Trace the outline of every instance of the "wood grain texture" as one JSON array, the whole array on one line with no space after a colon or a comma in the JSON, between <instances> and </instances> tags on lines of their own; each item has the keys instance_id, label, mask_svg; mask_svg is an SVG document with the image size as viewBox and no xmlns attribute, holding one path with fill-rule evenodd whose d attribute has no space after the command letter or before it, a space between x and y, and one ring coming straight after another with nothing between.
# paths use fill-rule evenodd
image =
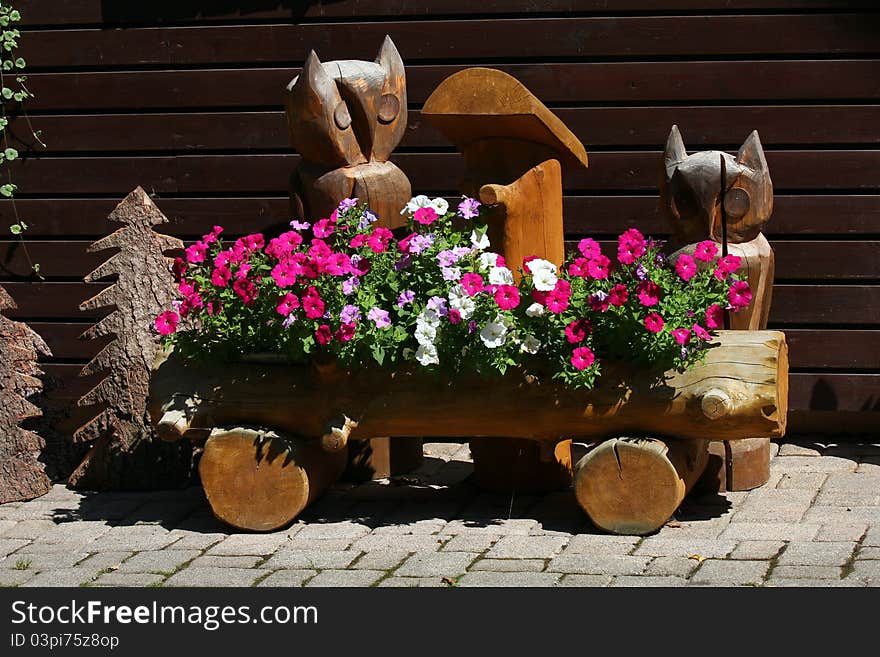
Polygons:
<instances>
[{"instance_id":1,"label":"wood grain texture","mask_svg":"<svg viewBox=\"0 0 880 657\"><path fill-rule=\"evenodd\" d=\"M38 359L51 356L50 349L39 335L25 324L8 319L3 312L15 308L15 303L6 290L0 287L0 503L28 500L41 496L51 490L51 482L40 459L40 453L45 444L38 434L21 426L25 421L40 417L42 413L40 409L30 398L44 388L41 379L43 372L38 364Z\"/></svg>"},{"instance_id":2,"label":"wood grain texture","mask_svg":"<svg viewBox=\"0 0 880 657\"><path fill-rule=\"evenodd\" d=\"M113 311L82 334L85 339L114 335L115 339L104 347L82 370L83 375L106 375L78 400L78 406L96 408L98 413L74 433L74 440L91 443L91 447L83 461L71 475L68 482L73 487L86 489L155 488L184 484L191 475L191 453L175 445L163 445L155 442L145 414L151 367L159 346L158 336L152 329L154 318L169 306L175 291L169 260L163 252L183 248L180 240L154 232L154 228L167 220L142 188L138 187L127 196L110 215L110 219L121 226L113 233L88 247L92 252L119 251L85 277L86 283L110 276L117 277L113 284L78 306L85 311Z\"/></svg>"}]
</instances>

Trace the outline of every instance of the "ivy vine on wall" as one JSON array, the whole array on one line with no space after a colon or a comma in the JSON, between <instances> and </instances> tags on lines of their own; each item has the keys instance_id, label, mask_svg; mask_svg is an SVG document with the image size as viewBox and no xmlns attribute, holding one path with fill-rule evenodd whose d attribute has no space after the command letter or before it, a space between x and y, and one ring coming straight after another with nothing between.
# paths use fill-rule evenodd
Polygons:
<instances>
[{"instance_id":1,"label":"ivy vine on wall","mask_svg":"<svg viewBox=\"0 0 880 657\"><path fill-rule=\"evenodd\" d=\"M19 151L10 145L9 130L10 116L21 116L25 119L29 131L38 145L45 148L38 131L34 130L24 106L25 101L33 96L26 86L26 77L23 73L27 62L21 57L16 55L21 34L15 26L21 19L20 12L8 3L0 2L0 28L2 32L0 39L0 115L0 134L2 134L2 149L0 149L0 166L5 169L5 181L0 178L0 197L10 199L15 221L9 227L10 233L18 237L26 257L34 273L41 277L39 264L32 261L23 237L29 226L20 216L14 199L17 186L13 181L12 162L19 158Z\"/></svg>"}]
</instances>

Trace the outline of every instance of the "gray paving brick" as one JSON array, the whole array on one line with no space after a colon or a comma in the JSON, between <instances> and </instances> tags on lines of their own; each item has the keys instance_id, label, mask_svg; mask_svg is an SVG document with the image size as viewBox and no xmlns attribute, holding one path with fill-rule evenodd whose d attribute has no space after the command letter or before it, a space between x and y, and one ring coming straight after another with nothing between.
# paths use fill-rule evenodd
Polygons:
<instances>
[{"instance_id":1,"label":"gray paving brick","mask_svg":"<svg viewBox=\"0 0 880 657\"><path fill-rule=\"evenodd\" d=\"M174 529L169 534L175 539L173 544L175 549L187 549L204 550L213 545L227 538L228 535L223 533L208 533L190 530Z\"/></svg>"},{"instance_id":2,"label":"gray paving brick","mask_svg":"<svg viewBox=\"0 0 880 657\"><path fill-rule=\"evenodd\" d=\"M869 526L862 541L862 546L873 546L877 547L880 546L880 523L874 523L870 526Z\"/></svg>"},{"instance_id":3,"label":"gray paving brick","mask_svg":"<svg viewBox=\"0 0 880 657\"><path fill-rule=\"evenodd\" d=\"M235 534L228 537L208 550L207 554L219 556L262 555L267 555L271 554L288 541L286 536L274 534Z\"/></svg>"},{"instance_id":4,"label":"gray paving brick","mask_svg":"<svg viewBox=\"0 0 880 657\"><path fill-rule=\"evenodd\" d=\"M19 586L35 576L37 572L30 570L0 570L0 587L10 587Z\"/></svg>"},{"instance_id":5,"label":"gray paving brick","mask_svg":"<svg viewBox=\"0 0 880 657\"><path fill-rule=\"evenodd\" d=\"M444 587L449 585L439 577L390 577L381 581L378 586L381 587L392 587L396 588L407 587Z\"/></svg>"},{"instance_id":6,"label":"gray paving brick","mask_svg":"<svg viewBox=\"0 0 880 657\"><path fill-rule=\"evenodd\" d=\"M324 539L356 539L370 533L370 527L362 523L347 520L336 522L318 522L306 524L302 526L297 534L298 538L307 540L315 538Z\"/></svg>"},{"instance_id":7,"label":"gray paving brick","mask_svg":"<svg viewBox=\"0 0 880 657\"><path fill-rule=\"evenodd\" d=\"M579 587L583 588L592 587L604 587L609 585L613 578L611 575L595 575L573 574L567 574L556 584L561 587Z\"/></svg>"},{"instance_id":8,"label":"gray paving brick","mask_svg":"<svg viewBox=\"0 0 880 657\"><path fill-rule=\"evenodd\" d=\"M857 558L861 560L873 560L880 559L880 547L868 547L862 546L858 553Z\"/></svg>"},{"instance_id":9,"label":"gray paving brick","mask_svg":"<svg viewBox=\"0 0 880 657\"><path fill-rule=\"evenodd\" d=\"M105 521L79 520L80 521L58 523L42 532L39 537L40 543L72 543L77 542L86 543L108 534L112 528Z\"/></svg>"},{"instance_id":10,"label":"gray paving brick","mask_svg":"<svg viewBox=\"0 0 880 657\"><path fill-rule=\"evenodd\" d=\"M657 557L650 562L645 571L645 575L652 576L664 576L687 577L698 565L698 560L692 559L685 557Z\"/></svg>"},{"instance_id":11,"label":"gray paving brick","mask_svg":"<svg viewBox=\"0 0 880 657\"><path fill-rule=\"evenodd\" d=\"M561 576L557 573L541 572L502 572L480 571L478 572L468 572L458 581L458 585L464 587L550 587L556 585Z\"/></svg>"},{"instance_id":12,"label":"gray paving brick","mask_svg":"<svg viewBox=\"0 0 880 657\"><path fill-rule=\"evenodd\" d=\"M173 575L165 581L165 586L174 587L247 587L251 586L256 578L262 574L259 570L249 569L221 568L186 568Z\"/></svg>"},{"instance_id":13,"label":"gray paving brick","mask_svg":"<svg viewBox=\"0 0 880 657\"><path fill-rule=\"evenodd\" d=\"M284 548L273 555L260 567L270 569L338 569L347 567L362 553L358 550L326 551L291 550Z\"/></svg>"},{"instance_id":14,"label":"gray paving brick","mask_svg":"<svg viewBox=\"0 0 880 657\"><path fill-rule=\"evenodd\" d=\"M464 573L470 564L477 558L478 554L461 552L439 552L435 553L415 554L411 556L398 568L394 572L394 576L409 577L427 577L432 576L455 577Z\"/></svg>"},{"instance_id":15,"label":"gray paving brick","mask_svg":"<svg viewBox=\"0 0 880 657\"><path fill-rule=\"evenodd\" d=\"M735 540L695 540L669 539L657 537L649 537L642 542L635 551L634 555L688 557L695 554L708 558L719 558L724 557L731 553L736 546Z\"/></svg>"},{"instance_id":16,"label":"gray paving brick","mask_svg":"<svg viewBox=\"0 0 880 657\"><path fill-rule=\"evenodd\" d=\"M349 566L351 568L387 571L396 567L402 563L410 554L408 551L396 551L380 550L371 552L364 553L362 557Z\"/></svg>"},{"instance_id":17,"label":"gray paving brick","mask_svg":"<svg viewBox=\"0 0 880 657\"><path fill-rule=\"evenodd\" d=\"M867 530L867 523L832 523L823 524L818 534L814 540L819 541L843 542L850 541L855 542L860 540L865 534Z\"/></svg>"},{"instance_id":18,"label":"gray paving brick","mask_svg":"<svg viewBox=\"0 0 880 657\"><path fill-rule=\"evenodd\" d=\"M342 551L348 549L354 542L350 539L315 539L305 540L294 537L283 545L283 550L302 551Z\"/></svg>"},{"instance_id":19,"label":"gray paving brick","mask_svg":"<svg viewBox=\"0 0 880 657\"><path fill-rule=\"evenodd\" d=\"M841 573L841 568L836 566L820 565L778 565L773 570L768 581L772 581L776 579L840 579Z\"/></svg>"},{"instance_id":20,"label":"gray paving brick","mask_svg":"<svg viewBox=\"0 0 880 657\"><path fill-rule=\"evenodd\" d=\"M710 559L703 562L701 566L691 577L690 581L697 584L703 583L713 585L719 585L723 584L736 586L761 583L769 567L768 563L764 561L732 560L724 560Z\"/></svg>"},{"instance_id":21,"label":"gray paving brick","mask_svg":"<svg viewBox=\"0 0 880 657\"><path fill-rule=\"evenodd\" d=\"M305 581L311 578L318 573L314 570L292 569L285 569L274 572L260 582L257 586L264 587L301 587Z\"/></svg>"},{"instance_id":22,"label":"gray paving brick","mask_svg":"<svg viewBox=\"0 0 880 657\"><path fill-rule=\"evenodd\" d=\"M729 524L733 516L734 509L730 509L720 516L697 520L675 520L662 527L654 536L659 538L681 540L704 540L717 538Z\"/></svg>"},{"instance_id":23,"label":"gray paving brick","mask_svg":"<svg viewBox=\"0 0 880 657\"><path fill-rule=\"evenodd\" d=\"M44 534L55 527L56 523L50 519L44 518L26 520L16 521L0 521L0 537L7 539L34 539Z\"/></svg>"},{"instance_id":24,"label":"gray paving brick","mask_svg":"<svg viewBox=\"0 0 880 657\"><path fill-rule=\"evenodd\" d=\"M765 587L772 588L794 587L798 588L813 587L818 588L841 587L862 587L866 584L860 580L850 579L839 580L823 579L778 579L772 578L763 584Z\"/></svg>"},{"instance_id":25,"label":"gray paving brick","mask_svg":"<svg viewBox=\"0 0 880 657\"><path fill-rule=\"evenodd\" d=\"M23 553L19 552L10 555L0 561L0 570L16 569L19 563L28 564L29 569L36 571L70 568L87 557L89 553L79 552L53 553Z\"/></svg>"},{"instance_id":26,"label":"gray paving brick","mask_svg":"<svg viewBox=\"0 0 880 657\"><path fill-rule=\"evenodd\" d=\"M131 557L120 566L120 572L147 573L170 573L199 555L197 550L180 550L168 549L166 550L153 550L140 552Z\"/></svg>"},{"instance_id":27,"label":"gray paving brick","mask_svg":"<svg viewBox=\"0 0 880 657\"><path fill-rule=\"evenodd\" d=\"M540 572L544 570L545 562L543 559L497 559L485 558L477 561L470 567L471 571L519 572Z\"/></svg>"},{"instance_id":28,"label":"gray paving brick","mask_svg":"<svg viewBox=\"0 0 880 657\"><path fill-rule=\"evenodd\" d=\"M800 489L759 489L750 493L743 504L733 515L732 522L798 522L809 508L815 495L815 491Z\"/></svg>"},{"instance_id":29,"label":"gray paving brick","mask_svg":"<svg viewBox=\"0 0 880 657\"><path fill-rule=\"evenodd\" d=\"M818 492L828 475L823 472L786 472L780 474L780 479L776 485L777 489L783 490L790 489L806 489L813 492Z\"/></svg>"},{"instance_id":30,"label":"gray paving brick","mask_svg":"<svg viewBox=\"0 0 880 657\"><path fill-rule=\"evenodd\" d=\"M305 586L310 587L369 587L376 583L385 575L385 571L373 570L324 570L306 583Z\"/></svg>"},{"instance_id":31,"label":"gray paving brick","mask_svg":"<svg viewBox=\"0 0 880 657\"><path fill-rule=\"evenodd\" d=\"M880 524L880 506L847 506L843 507L831 506L814 506L808 510L804 516L803 522L825 524L832 522L852 523L863 522L870 524Z\"/></svg>"},{"instance_id":32,"label":"gray paving brick","mask_svg":"<svg viewBox=\"0 0 880 657\"><path fill-rule=\"evenodd\" d=\"M686 586L688 582L686 578L673 576L632 576L622 575L614 577L610 584L611 587L679 587Z\"/></svg>"},{"instance_id":33,"label":"gray paving brick","mask_svg":"<svg viewBox=\"0 0 880 657\"><path fill-rule=\"evenodd\" d=\"M92 568L99 570L117 567L128 558L132 556L133 552L121 551L111 551L109 552L101 552L92 554L77 563L78 566L84 568Z\"/></svg>"},{"instance_id":34,"label":"gray paving brick","mask_svg":"<svg viewBox=\"0 0 880 657\"><path fill-rule=\"evenodd\" d=\"M91 586L114 587L144 587L161 583L164 579L163 575L152 573L130 573L114 571L102 575L93 582Z\"/></svg>"},{"instance_id":35,"label":"gray paving brick","mask_svg":"<svg viewBox=\"0 0 880 657\"><path fill-rule=\"evenodd\" d=\"M459 534L480 533L503 536L512 535L529 535L531 531L538 528L538 521L534 519L500 519L490 522L464 519L466 520L451 520L442 531L443 534Z\"/></svg>"},{"instance_id":36,"label":"gray paving brick","mask_svg":"<svg viewBox=\"0 0 880 657\"><path fill-rule=\"evenodd\" d=\"M441 531L448 523L447 519L439 518L425 518L427 519L415 520L408 522L389 522L386 518L381 525L372 530L373 535L399 535L422 534L435 534Z\"/></svg>"},{"instance_id":37,"label":"gray paving brick","mask_svg":"<svg viewBox=\"0 0 880 657\"><path fill-rule=\"evenodd\" d=\"M822 487L822 492L852 492L856 493L868 490L876 490L880 485L880 476L871 474L857 473L831 473L828 477Z\"/></svg>"},{"instance_id":38,"label":"gray paving brick","mask_svg":"<svg viewBox=\"0 0 880 657\"><path fill-rule=\"evenodd\" d=\"M195 558L188 567L192 567L249 568L253 568L265 558L254 555L223 556L211 555L205 555Z\"/></svg>"},{"instance_id":39,"label":"gray paving brick","mask_svg":"<svg viewBox=\"0 0 880 657\"><path fill-rule=\"evenodd\" d=\"M569 540L565 537L559 536L514 536L503 536L488 552L487 556L491 558L535 558L540 559L549 558L559 553Z\"/></svg>"},{"instance_id":40,"label":"gray paving brick","mask_svg":"<svg viewBox=\"0 0 880 657\"><path fill-rule=\"evenodd\" d=\"M851 472L855 470L856 463L848 458L825 456L818 458L806 456L777 456L771 463L771 471L790 472Z\"/></svg>"},{"instance_id":41,"label":"gray paving brick","mask_svg":"<svg viewBox=\"0 0 880 657\"><path fill-rule=\"evenodd\" d=\"M77 587L84 584L90 584L96 573L89 570L73 567L75 568L68 568L56 569L39 573L21 585L27 587Z\"/></svg>"},{"instance_id":42,"label":"gray paving brick","mask_svg":"<svg viewBox=\"0 0 880 657\"><path fill-rule=\"evenodd\" d=\"M13 529L18 525L20 521L12 520L4 520L0 519L0 537L6 536L6 533Z\"/></svg>"},{"instance_id":43,"label":"gray paving brick","mask_svg":"<svg viewBox=\"0 0 880 657\"><path fill-rule=\"evenodd\" d=\"M440 551L449 552L471 552L476 553L483 552L489 549L500 537L488 534L469 534L465 535L455 535L446 543L440 549Z\"/></svg>"},{"instance_id":44,"label":"gray paving brick","mask_svg":"<svg viewBox=\"0 0 880 657\"><path fill-rule=\"evenodd\" d=\"M778 456L821 456L821 448L817 445L808 443L804 444L792 443L784 443L779 445Z\"/></svg>"},{"instance_id":45,"label":"gray paving brick","mask_svg":"<svg viewBox=\"0 0 880 657\"><path fill-rule=\"evenodd\" d=\"M880 561L876 560L857 560L852 564L852 569L848 574L846 579L852 578L866 581L869 585L874 586L880 585Z\"/></svg>"},{"instance_id":46,"label":"gray paving brick","mask_svg":"<svg viewBox=\"0 0 880 657\"><path fill-rule=\"evenodd\" d=\"M738 543L736 547L728 558L733 559L756 560L767 560L771 559L777 555L785 544L785 542L781 541L745 540Z\"/></svg>"},{"instance_id":47,"label":"gray paving brick","mask_svg":"<svg viewBox=\"0 0 880 657\"><path fill-rule=\"evenodd\" d=\"M446 536L428 535L369 535L356 541L352 547L356 550L370 551L386 549L391 550L404 550L412 552L424 552L437 551L447 539Z\"/></svg>"},{"instance_id":48,"label":"gray paving brick","mask_svg":"<svg viewBox=\"0 0 880 657\"><path fill-rule=\"evenodd\" d=\"M838 507L853 506L875 506L880 505L880 493L878 490L866 489L859 491L839 491L835 490L827 491L821 491L818 495L815 502L816 506L834 506Z\"/></svg>"},{"instance_id":49,"label":"gray paving brick","mask_svg":"<svg viewBox=\"0 0 880 657\"><path fill-rule=\"evenodd\" d=\"M814 565L841 566L851 558L856 544L852 542L790 542L785 550L778 559L778 565Z\"/></svg>"},{"instance_id":50,"label":"gray paving brick","mask_svg":"<svg viewBox=\"0 0 880 657\"><path fill-rule=\"evenodd\" d=\"M0 559L14 552L27 545L30 541L26 539L0 539Z\"/></svg>"},{"instance_id":51,"label":"gray paving brick","mask_svg":"<svg viewBox=\"0 0 880 657\"><path fill-rule=\"evenodd\" d=\"M630 553L639 541L641 537L591 534L580 534L572 537L563 550L563 554L599 554L622 555Z\"/></svg>"},{"instance_id":52,"label":"gray paving brick","mask_svg":"<svg viewBox=\"0 0 880 657\"><path fill-rule=\"evenodd\" d=\"M157 525L123 525L114 527L96 539L86 544L88 551L135 551L160 550L172 544L177 538L164 528Z\"/></svg>"},{"instance_id":53,"label":"gray paving brick","mask_svg":"<svg viewBox=\"0 0 880 657\"><path fill-rule=\"evenodd\" d=\"M570 554L565 554L552 559L547 568L547 572L560 572L574 574L605 574L614 575L639 574L643 572L650 560L648 556L571 554Z\"/></svg>"},{"instance_id":54,"label":"gray paving brick","mask_svg":"<svg viewBox=\"0 0 880 657\"><path fill-rule=\"evenodd\" d=\"M736 541L747 540L800 540L805 541L814 540L820 529L820 523L816 522L786 523L770 523L745 522L741 523L733 523L723 531L719 538L723 540L732 540Z\"/></svg>"}]
</instances>

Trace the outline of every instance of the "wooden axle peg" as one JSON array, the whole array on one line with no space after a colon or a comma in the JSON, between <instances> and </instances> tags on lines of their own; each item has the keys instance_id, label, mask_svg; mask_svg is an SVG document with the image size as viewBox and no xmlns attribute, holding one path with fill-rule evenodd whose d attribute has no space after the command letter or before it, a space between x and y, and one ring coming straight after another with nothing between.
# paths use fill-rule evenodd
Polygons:
<instances>
[{"instance_id":1,"label":"wooden axle peg","mask_svg":"<svg viewBox=\"0 0 880 657\"><path fill-rule=\"evenodd\" d=\"M358 423L344 415L342 415L328 424L327 431L321 436L321 445L324 450L330 452L337 452L346 449L351 431L357 427Z\"/></svg>"}]
</instances>

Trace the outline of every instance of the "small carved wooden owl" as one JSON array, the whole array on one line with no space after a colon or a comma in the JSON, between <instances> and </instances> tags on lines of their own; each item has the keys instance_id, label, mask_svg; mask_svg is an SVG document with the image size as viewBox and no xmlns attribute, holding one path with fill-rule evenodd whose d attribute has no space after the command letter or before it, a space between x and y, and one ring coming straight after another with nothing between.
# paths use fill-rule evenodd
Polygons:
<instances>
[{"instance_id":1,"label":"small carved wooden owl","mask_svg":"<svg viewBox=\"0 0 880 657\"><path fill-rule=\"evenodd\" d=\"M667 141L663 161L664 168L660 186L662 210L667 216L678 244L689 244L707 239L722 241L721 206L723 202L727 220L727 239L729 243L742 243L754 240L771 217L773 202L773 189L768 167L757 131L753 131L742 145L735 157L719 151L704 151L688 156L679 129L674 124ZM720 157L725 159L726 178L722 189Z\"/></svg>"},{"instance_id":2,"label":"small carved wooden owl","mask_svg":"<svg viewBox=\"0 0 880 657\"><path fill-rule=\"evenodd\" d=\"M403 136L407 123L407 100L404 64L391 39L386 36L375 62L348 60L321 63L313 50L309 55L301 72L287 87L286 112L291 144L304 158L292 179L292 197L294 213L313 220L328 216L343 198L356 197L367 203L386 225L394 227L403 222L399 212L412 195L408 178L388 158Z\"/></svg>"}]
</instances>

